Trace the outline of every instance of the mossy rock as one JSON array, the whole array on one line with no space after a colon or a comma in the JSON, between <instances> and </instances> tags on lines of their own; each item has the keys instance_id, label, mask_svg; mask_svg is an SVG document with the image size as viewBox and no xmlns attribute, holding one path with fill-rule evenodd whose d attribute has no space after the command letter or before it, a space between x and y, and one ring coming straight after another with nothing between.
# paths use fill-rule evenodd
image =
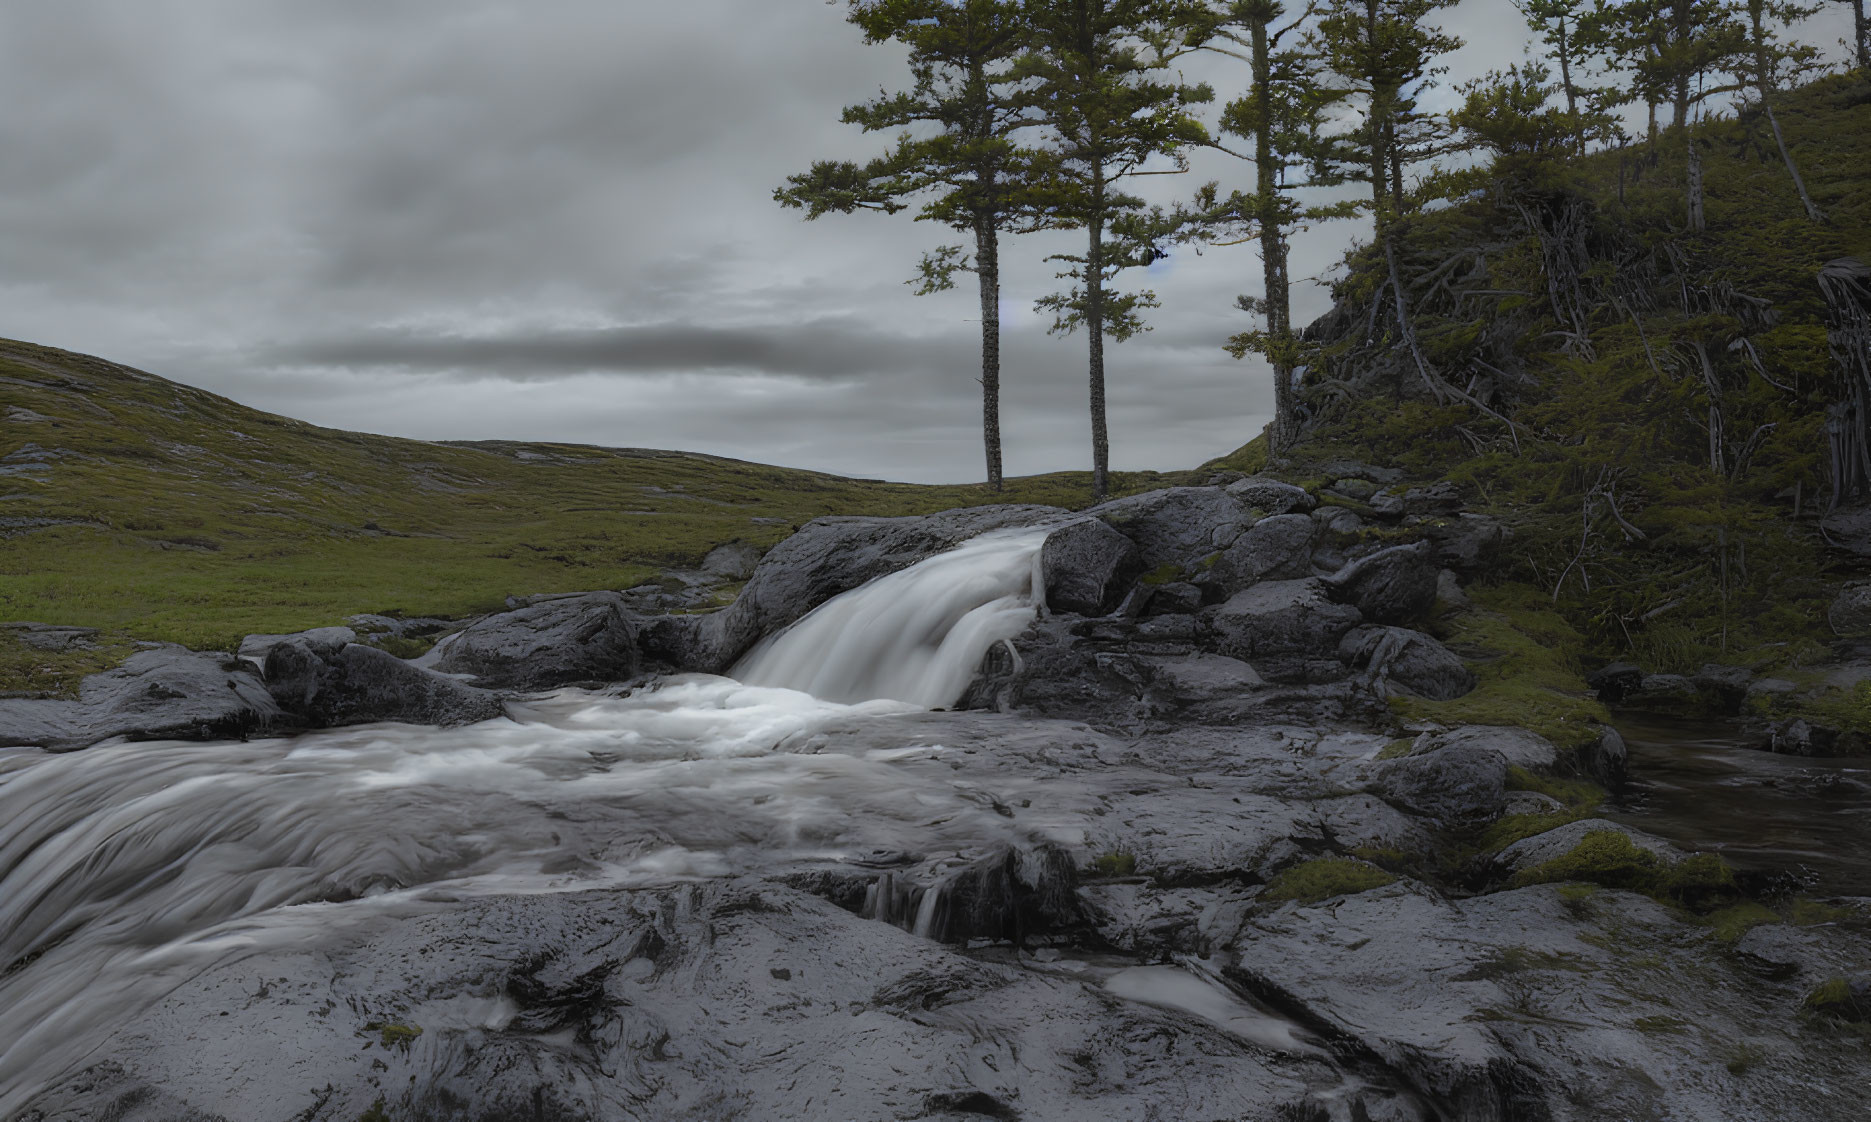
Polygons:
<instances>
[{"instance_id":1,"label":"mossy rock","mask_svg":"<svg viewBox=\"0 0 1871 1122\"><path fill-rule=\"evenodd\" d=\"M1345 858L1318 858L1291 867L1278 874L1259 898L1268 903L1294 902L1310 905L1334 897L1352 895L1396 883L1396 876L1368 862Z\"/></svg>"},{"instance_id":2,"label":"mossy rock","mask_svg":"<svg viewBox=\"0 0 1871 1122\"><path fill-rule=\"evenodd\" d=\"M1822 983L1807 994L1803 1002L1804 1007L1814 1014L1857 1023L1871 1022L1871 980L1836 977Z\"/></svg>"}]
</instances>

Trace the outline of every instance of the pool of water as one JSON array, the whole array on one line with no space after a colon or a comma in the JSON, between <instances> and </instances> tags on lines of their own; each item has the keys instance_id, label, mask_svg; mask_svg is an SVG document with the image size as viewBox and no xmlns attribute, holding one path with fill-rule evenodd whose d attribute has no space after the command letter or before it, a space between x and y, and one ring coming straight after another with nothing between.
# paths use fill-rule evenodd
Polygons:
<instances>
[{"instance_id":1,"label":"pool of water","mask_svg":"<svg viewBox=\"0 0 1871 1122\"><path fill-rule=\"evenodd\" d=\"M1604 816L1663 837L1684 848L1716 852L1741 871L1794 873L1812 892L1871 896L1871 758L1809 758L1778 755L1749 747L1760 740L1738 722L1691 721L1625 713L1615 723L1630 748L1629 783Z\"/></svg>"}]
</instances>

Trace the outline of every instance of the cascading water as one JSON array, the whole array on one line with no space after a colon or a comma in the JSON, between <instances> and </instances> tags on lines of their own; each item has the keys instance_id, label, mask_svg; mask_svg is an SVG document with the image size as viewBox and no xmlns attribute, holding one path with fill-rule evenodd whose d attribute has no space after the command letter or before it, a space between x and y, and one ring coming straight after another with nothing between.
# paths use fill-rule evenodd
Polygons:
<instances>
[{"instance_id":1,"label":"cascading water","mask_svg":"<svg viewBox=\"0 0 1871 1122\"><path fill-rule=\"evenodd\" d=\"M1018 635L1032 619L1044 595L1038 559L1048 531L1018 530L985 534L953 550L834 598L791 626L761 641L730 672L746 684L792 688L826 700L846 702L888 698L927 708L951 705L963 692L991 645Z\"/></svg>"},{"instance_id":2,"label":"cascading water","mask_svg":"<svg viewBox=\"0 0 1871 1122\"><path fill-rule=\"evenodd\" d=\"M139 743L106 745L64 755L0 747L0 1118L11 1117L37 1089L76 1066L124 1018L209 967L381 916L444 908L466 896L564 891L740 873L805 861L859 860L878 851L958 852L1014 842L1014 827L981 794L905 763L941 749L908 743L843 756L800 751L816 727L953 704L990 646L1023 630L1043 598L1037 566L1044 530L994 533L841 596L756 647L728 678L686 675L628 695L571 690L511 711L510 717L452 731L386 724L245 743ZM934 892L918 910L934 914Z\"/></svg>"}]
</instances>

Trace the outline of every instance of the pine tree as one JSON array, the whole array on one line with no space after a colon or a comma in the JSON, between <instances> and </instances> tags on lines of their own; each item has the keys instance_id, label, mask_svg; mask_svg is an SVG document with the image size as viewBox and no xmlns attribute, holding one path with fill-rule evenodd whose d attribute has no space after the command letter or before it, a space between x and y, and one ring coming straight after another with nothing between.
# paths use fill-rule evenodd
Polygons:
<instances>
[{"instance_id":1,"label":"pine tree","mask_svg":"<svg viewBox=\"0 0 1871 1122\"><path fill-rule=\"evenodd\" d=\"M1030 231L1049 221L1037 211L1032 185L1046 177L1047 158L1015 138L1039 119L1030 103L1021 97L1008 71L1028 42L1018 0L855 0L847 16L872 44L895 41L910 48L911 89L844 109L843 120L869 131L901 130L894 149L866 164L820 161L775 192L775 200L815 219L828 212L879 211L892 214L908 208L911 199L928 199L916 216L974 235L973 260L958 246L945 246L924 257L916 281L922 294L951 288L956 271L974 271L979 279L982 339L983 436L988 487L1000 491L1003 477L999 409L1000 368L999 245L1001 233ZM907 130L930 123L940 128L925 135Z\"/></svg>"},{"instance_id":2,"label":"pine tree","mask_svg":"<svg viewBox=\"0 0 1871 1122\"><path fill-rule=\"evenodd\" d=\"M1182 6L1174 0L1026 0L1022 8L1032 35L1032 49L1016 68L1054 135L1050 222L1057 229L1084 229L1088 240L1083 254L1058 254L1050 258L1068 265L1058 276L1073 282L1068 291L1043 298L1036 306L1055 315L1052 331L1068 333L1083 327L1087 332L1094 498L1101 500L1109 493L1109 453L1105 393L1104 340L1122 341L1143 330L1142 310L1158 305L1150 291L1115 292L1108 286L1118 272L1160 259L1176 223L1122 189L1125 179L1186 169L1185 149L1210 142L1207 131L1189 112L1190 106L1212 100L1210 88L1157 78L1174 43Z\"/></svg>"},{"instance_id":3,"label":"pine tree","mask_svg":"<svg viewBox=\"0 0 1871 1122\"><path fill-rule=\"evenodd\" d=\"M1302 205L1292 194L1301 187L1336 186L1344 180L1332 167L1340 139L1328 133L1327 114L1341 96L1321 84L1314 55L1292 44L1304 30L1310 9L1282 25L1288 14L1279 0L1216 0L1193 14L1187 34L1191 43L1246 63L1251 81L1246 94L1222 107L1220 132L1251 142L1252 151L1238 154L1254 164L1256 180L1253 192L1233 192L1223 198L1216 183L1207 185L1197 194L1189 239L1211 241L1257 239L1262 263L1263 296L1238 296L1237 307L1263 318L1264 329L1237 333L1226 346L1237 360L1252 352L1265 356L1273 370L1275 414L1269 433L1272 451L1284 451L1297 438L1299 426L1294 376L1299 363L1299 343L1292 326L1288 255L1290 234L1306 223L1350 214L1347 205Z\"/></svg>"},{"instance_id":4,"label":"pine tree","mask_svg":"<svg viewBox=\"0 0 1871 1122\"><path fill-rule=\"evenodd\" d=\"M1747 22L1747 49L1741 57L1741 74L1759 98L1762 110L1768 121L1779 151L1808 217L1815 222L1824 222L1826 218L1811 198L1784 138L1773 105L1778 86L1818 68L1818 51L1808 45L1786 42L1778 32L1817 13L1818 5L1802 5L1793 0L1744 0Z\"/></svg>"},{"instance_id":5,"label":"pine tree","mask_svg":"<svg viewBox=\"0 0 1871 1122\"><path fill-rule=\"evenodd\" d=\"M1852 39L1848 46L1852 49L1854 64L1858 69L1871 69L1871 19L1867 13L1867 0L1836 0L1851 7L1854 22Z\"/></svg>"},{"instance_id":6,"label":"pine tree","mask_svg":"<svg viewBox=\"0 0 1871 1122\"><path fill-rule=\"evenodd\" d=\"M1566 112L1582 124L1587 118L1581 111L1581 101L1589 108L1603 100L1604 91L1582 85L1588 41L1582 44L1579 33L1581 24L1589 19L1592 9L1587 0L1514 0L1516 6L1547 48L1559 75L1559 88L1565 98ZM1575 136L1575 150L1582 155L1586 149L1587 135L1582 126Z\"/></svg>"},{"instance_id":7,"label":"pine tree","mask_svg":"<svg viewBox=\"0 0 1871 1122\"><path fill-rule=\"evenodd\" d=\"M1360 140L1362 168L1347 169L1349 177L1370 182L1372 189L1371 209L1380 238L1392 220L1413 208L1403 182L1409 166L1439 154L1447 137L1442 116L1422 113L1418 100L1446 70L1437 59L1461 46L1462 40L1426 23L1438 10L1453 6L1456 0L1331 0L1311 42L1342 90L1362 100L1364 127Z\"/></svg>"}]
</instances>

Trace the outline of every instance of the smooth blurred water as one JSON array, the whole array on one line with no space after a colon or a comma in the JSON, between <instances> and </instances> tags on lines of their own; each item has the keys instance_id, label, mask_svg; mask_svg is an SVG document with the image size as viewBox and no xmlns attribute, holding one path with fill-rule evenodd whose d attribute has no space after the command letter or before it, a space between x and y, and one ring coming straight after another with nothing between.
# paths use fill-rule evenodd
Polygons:
<instances>
[{"instance_id":1,"label":"smooth blurred water","mask_svg":"<svg viewBox=\"0 0 1871 1122\"><path fill-rule=\"evenodd\" d=\"M37 1087L72 1067L124 1018L205 968L266 948L310 942L333 926L382 913L426 910L475 894L560 891L752 872L802 861L860 860L878 851L949 852L1012 841L1014 828L977 794L904 765L939 746L892 742L851 754L814 754L805 745L824 724L953 704L991 644L1020 632L1037 611L1039 533L993 534L836 599L764 643L736 671L758 685L723 677L683 676L634 693L570 691L510 709L510 717L452 730L384 724L240 743L111 743L68 754L0 749L0 1117L10 1116Z\"/></svg>"}]
</instances>

